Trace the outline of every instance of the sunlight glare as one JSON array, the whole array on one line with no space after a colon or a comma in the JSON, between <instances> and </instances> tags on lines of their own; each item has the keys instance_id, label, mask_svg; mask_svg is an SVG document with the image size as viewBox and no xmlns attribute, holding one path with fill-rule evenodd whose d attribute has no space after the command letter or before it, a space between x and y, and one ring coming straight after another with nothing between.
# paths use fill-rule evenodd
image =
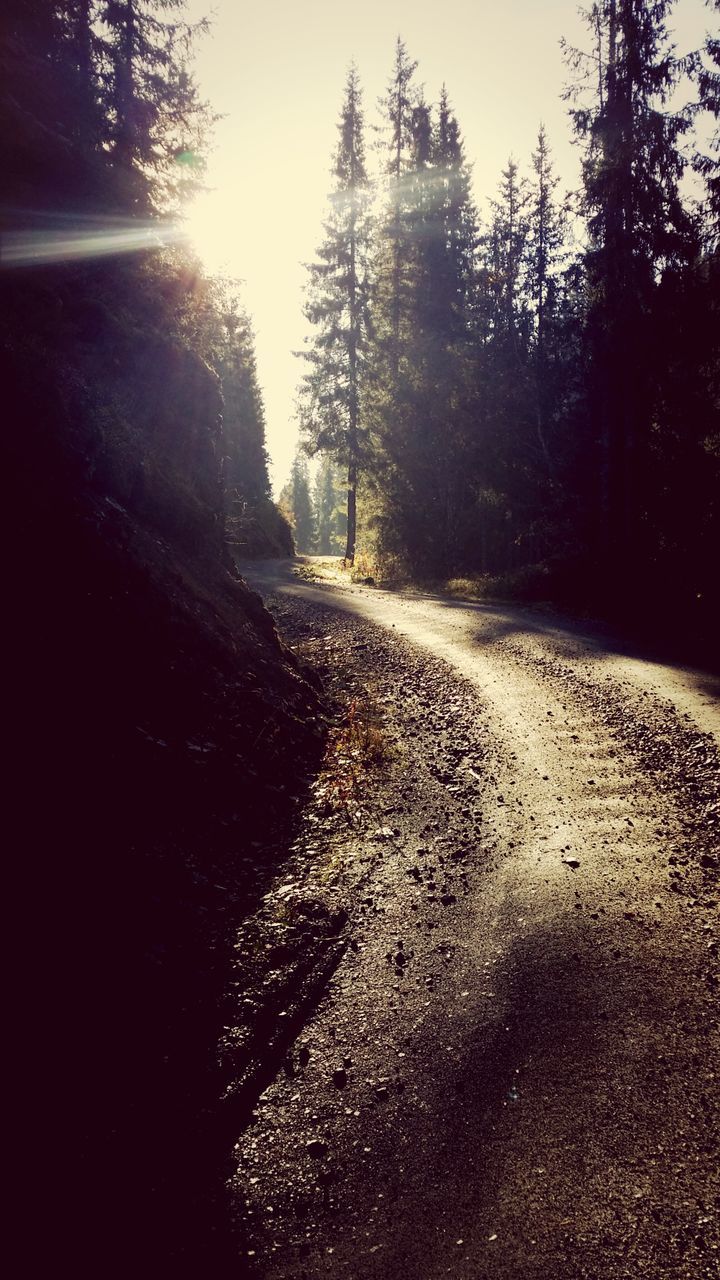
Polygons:
<instances>
[{"instance_id":1,"label":"sunlight glare","mask_svg":"<svg viewBox=\"0 0 720 1280\"><path fill-rule=\"evenodd\" d=\"M0 248L0 261L4 267L31 266L90 259L160 249L185 240L185 231L175 223L145 222L107 218L99 226L96 218L90 226L88 218L66 218L61 227L38 227L4 231Z\"/></svg>"},{"instance_id":2,"label":"sunlight glare","mask_svg":"<svg viewBox=\"0 0 720 1280\"><path fill-rule=\"evenodd\" d=\"M189 241L207 272L239 281L242 302L250 316L255 334L258 375L265 403L267 438L271 461L271 478L276 494L287 477L298 435L293 410L295 392L304 368L294 353L302 348L306 328L303 313L303 288L306 278L305 263L313 257L326 207L326 192L308 181L305 173L283 178L280 173L266 181L261 196L248 194L247 182L240 183L234 165L216 168L217 188L199 194L187 211L183 225Z\"/></svg>"}]
</instances>

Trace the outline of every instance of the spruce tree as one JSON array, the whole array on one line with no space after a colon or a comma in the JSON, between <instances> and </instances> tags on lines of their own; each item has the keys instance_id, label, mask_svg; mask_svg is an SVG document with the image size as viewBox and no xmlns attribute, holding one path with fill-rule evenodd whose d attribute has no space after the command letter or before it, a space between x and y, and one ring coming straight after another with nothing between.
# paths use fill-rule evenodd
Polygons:
<instances>
[{"instance_id":1,"label":"spruce tree","mask_svg":"<svg viewBox=\"0 0 720 1280\"><path fill-rule=\"evenodd\" d=\"M280 495L280 506L289 520L293 531L296 551L300 554L312 554L315 548L315 522L311 495L307 460L299 448L294 457L289 481Z\"/></svg>"},{"instance_id":2,"label":"spruce tree","mask_svg":"<svg viewBox=\"0 0 720 1280\"><path fill-rule=\"evenodd\" d=\"M491 202L491 221L482 238L482 271L484 298L484 344L480 366L480 442L483 450L478 462L483 492L493 497L484 504L483 517L493 527L501 517L507 551L501 563L492 567L508 568L516 555L521 524L519 511L527 502L525 483L531 461L527 450L533 422L533 391L529 360L530 338L530 303L528 290L530 215L530 194L527 179L520 176L518 163L511 157L502 173L497 195ZM495 544L495 533L491 528L483 536L483 545Z\"/></svg>"},{"instance_id":3,"label":"spruce tree","mask_svg":"<svg viewBox=\"0 0 720 1280\"><path fill-rule=\"evenodd\" d=\"M658 272L682 258L687 246L688 225L678 192L685 161L678 146L688 119L670 109L668 100L680 71L669 42L666 23L672 6L671 0L601 0L585 14L598 46L591 74L584 77L593 95L589 103L579 101L582 87L572 89L574 126L585 147L583 163L583 204L590 242L585 261L592 304L588 319L591 380L590 402L594 406L595 433L602 446L598 466L599 549L606 560L613 591L630 588L646 533L644 484L651 418L652 355L649 320ZM581 53L567 50L570 67L576 71L589 64Z\"/></svg>"},{"instance_id":4,"label":"spruce tree","mask_svg":"<svg viewBox=\"0 0 720 1280\"><path fill-rule=\"evenodd\" d=\"M98 96L98 65L100 42L93 27L97 7L88 0L66 0L51 4L38 0L11 0L4 6L0 46L2 73L0 80L0 156L2 160L4 201L16 213L32 210L34 216L71 210L76 214L105 205L107 184L106 157L100 146L105 119Z\"/></svg>"},{"instance_id":5,"label":"spruce tree","mask_svg":"<svg viewBox=\"0 0 720 1280\"><path fill-rule=\"evenodd\" d=\"M379 304L375 311L383 316L383 323L376 325L378 339L382 345L393 378L397 380L401 359L401 345L407 321L406 310L407 289L406 278L410 257L411 238L408 217L409 173L415 166L418 154L417 144L418 116L416 111L417 99L413 79L418 64L410 59L404 42L398 36L392 75L385 95L378 104L382 113L381 148L385 155L383 173L386 185L386 209L377 229L376 294Z\"/></svg>"},{"instance_id":6,"label":"spruce tree","mask_svg":"<svg viewBox=\"0 0 720 1280\"><path fill-rule=\"evenodd\" d=\"M694 162L695 167L704 177L707 185L709 210L711 215L713 237L716 243L720 240L720 123L720 40L718 35L708 35L704 48L705 59L701 64L698 78L700 91L700 108L714 116L715 126L709 153L697 153ZM706 0L707 5L720 15L720 0Z\"/></svg>"},{"instance_id":7,"label":"spruce tree","mask_svg":"<svg viewBox=\"0 0 720 1280\"><path fill-rule=\"evenodd\" d=\"M465 343L472 335L472 321L475 303L476 259L478 244L478 217L472 194L471 171L466 161L463 141L457 119L452 111L447 91L443 84L440 97L433 143L437 219L440 232L434 243L433 266L433 296L439 320L447 338L455 342Z\"/></svg>"},{"instance_id":8,"label":"spruce tree","mask_svg":"<svg viewBox=\"0 0 720 1280\"><path fill-rule=\"evenodd\" d=\"M415 563L435 575L447 574L462 561L466 534L466 517L471 498L469 479L475 448L475 427L471 388L474 335L475 259L478 241L477 216L471 193L471 180L460 129L443 85L438 106L428 121L424 110L417 109L415 172L415 244L409 304L413 337L409 344L408 380L413 387L413 418L407 441L408 488L414 492L416 509L410 539Z\"/></svg>"},{"instance_id":9,"label":"spruce tree","mask_svg":"<svg viewBox=\"0 0 720 1280\"><path fill-rule=\"evenodd\" d=\"M562 262L566 223L565 210L557 203L556 194L559 180L554 171L544 126L540 126L536 148L532 156L533 176L530 193L528 252L528 288L532 303L534 325L532 362L534 370L537 434L542 456L548 475L553 475L553 466L548 439L548 431L553 419L554 401L553 368L556 363L556 349L559 275Z\"/></svg>"},{"instance_id":10,"label":"spruce tree","mask_svg":"<svg viewBox=\"0 0 720 1280\"><path fill-rule=\"evenodd\" d=\"M108 122L106 141L112 160L118 198L127 212L144 214L175 209L180 196L197 188L200 139L211 118L200 100L188 67L189 52L197 32L206 29L206 21L191 25L182 18L186 0L105 0L99 12L102 23L104 58L101 76Z\"/></svg>"},{"instance_id":11,"label":"spruce tree","mask_svg":"<svg viewBox=\"0 0 720 1280\"><path fill-rule=\"evenodd\" d=\"M223 343L212 365L220 377L223 400L223 434L225 450L225 484L232 503L256 508L268 500L271 494L265 433L265 411L257 374L252 326L245 312L232 297L229 306L225 306L220 313Z\"/></svg>"},{"instance_id":12,"label":"spruce tree","mask_svg":"<svg viewBox=\"0 0 720 1280\"><path fill-rule=\"evenodd\" d=\"M342 481L339 475L337 466L329 455L323 454L320 460L313 487L313 504L315 513L316 533L316 552L321 555L338 555L342 553L346 540L346 516Z\"/></svg>"},{"instance_id":13,"label":"spruce tree","mask_svg":"<svg viewBox=\"0 0 720 1280\"><path fill-rule=\"evenodd\" d=\"M529 281L535 311L535 337L538 348L542 350L546 343L558 285L558 273L565 237L565 214L555 198L560 179L555 175L545 129L541 124L538 135L537 148L532 157L533 179L531 183L528 267Z\"/></svg>"},{"instance_id":14,"label":"spruce tree","mask_svg":"<svg viewBox=\"0 0 720 1280\"><path fill-rule=\"evenodd\" d=\"M387 194L387 211L379 227L373 321L375 335L372 416L374 456L375 519L385 545L421 573L442 574L457 558L468 488L468 444L472 435L469 410L469 374L472 337L477 226L460 131L444 88L437 111L418 94L409 112L405 154L397 155L398 86L385 103L396 112L388 117L392 167ZM401 46L399 70L410 67ZM400 191L397 183L398 163L402 174Z\"/></svg>"},{"instance_id":15,"label":"spruce tree","mask_svg":"<svg viewBox=\"0 0 720 1280\"><path fill-rule=\"evenodd\" d=\"M421 103L413 82L417 64L410 59L404 42L398 36L390 82L378 105L381 113L378 144L381 160L380 190L373 239L370 374L366 399L371 458L369 482L374 492L372 503L376 539L382 548L402 553L407 541L403 495L408 491L408 443L415 429L415 386L417 370L417 334L414 327L413 305L417 297L417 247L420 224L418 204L423 198L416 168L427 160L428 107ZM425 146L419 140L425 130Z\"/></svg>"},{"instance_id":16,"label":"spruce tree","mask_svg":"<svg viewBox=\"0 0 720 1280\"><path fill-rule=\"evenodd\" d=\"M354 562L357 528L357 489L362 453L362 398L368 337L368 304L369 192L364 149L362 97L357 70L354 65L349 70L339 125L339 139L333 170L335 187L331 200L331 212L325 224L325 239L318 252L319 261L310 266L305 314L315 331L308 350L302 353L311 365L300 389L300 425L313 451L325 451L347 468L347 533L345 557L349 565Z\"/></svg>"},{"instance_id":17,"label":"spruce tree","mask_svg":"<svg viewBox=\"0 0 720 1280\"><path fill-rule=\"evenodd\" d=\"M483 239L490 273L492 302L492 329L497 340L501 339L517 350L521 342L526 342L529 330L527 296L523 288L528 268L530 221L529 213L530 195L527 180L520 176L517 162L511 157L506 168L502 173L497 197L491 201L492 216L489 231Z\"/></svg>"}]
</instances>

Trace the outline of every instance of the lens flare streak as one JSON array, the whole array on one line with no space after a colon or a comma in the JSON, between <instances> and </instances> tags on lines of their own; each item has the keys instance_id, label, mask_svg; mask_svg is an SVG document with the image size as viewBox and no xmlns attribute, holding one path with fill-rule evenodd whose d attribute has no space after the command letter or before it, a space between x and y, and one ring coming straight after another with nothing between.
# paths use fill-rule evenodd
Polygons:
<instances>
[{"instance_id":1,"label":"lens flare streak","mask_svg":"<svg viewBox=\"0 0 720 1280\"><path fill-rule=\"evenodd\" d=\"M61 229L28 229L4 231L0 239L0 263L5 267L44 265L132 253L161 250L171 245L186 241L187 233L174 223L146 223L131 222L119 224L113 219L110 226L75 229L66 226Z\"/></svg>"}]
</instances>

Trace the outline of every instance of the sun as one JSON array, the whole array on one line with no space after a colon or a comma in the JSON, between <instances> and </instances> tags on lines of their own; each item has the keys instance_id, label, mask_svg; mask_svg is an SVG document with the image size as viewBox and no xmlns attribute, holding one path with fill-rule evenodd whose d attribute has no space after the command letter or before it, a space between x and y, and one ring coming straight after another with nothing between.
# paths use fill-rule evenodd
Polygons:
<instances>
[{"instance_id":1,"label":"sun","mask_svg":"<svg viewBox=\"0 0 720 1280\"><path fill-rule=\"evenodd\" d=\"M183 229L189 243L209 274L238 275L240 270L237 220L233 216L233 203L214 190L200 193L188 207L183 217Z\"/></svg>"}]
</instances>

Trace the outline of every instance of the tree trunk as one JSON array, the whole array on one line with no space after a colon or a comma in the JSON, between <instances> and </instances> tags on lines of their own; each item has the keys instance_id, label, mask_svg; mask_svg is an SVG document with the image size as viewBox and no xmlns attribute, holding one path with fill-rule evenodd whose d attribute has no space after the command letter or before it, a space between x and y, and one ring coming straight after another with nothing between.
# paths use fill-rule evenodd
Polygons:
<instances>
[{"instance_id":1,"label":"tree trunk","mask_svg":"<svg viewBox=\"0 0 720 1280\"><path fill-rule=\"evenodd\" d=\"M347 496L347 537L345 555L345 562L350 565L354 565L355 555L356 533L356 502L357 480L357 464L355 456L351 454L348 467Z\"/></svg>"}]
</instances>

